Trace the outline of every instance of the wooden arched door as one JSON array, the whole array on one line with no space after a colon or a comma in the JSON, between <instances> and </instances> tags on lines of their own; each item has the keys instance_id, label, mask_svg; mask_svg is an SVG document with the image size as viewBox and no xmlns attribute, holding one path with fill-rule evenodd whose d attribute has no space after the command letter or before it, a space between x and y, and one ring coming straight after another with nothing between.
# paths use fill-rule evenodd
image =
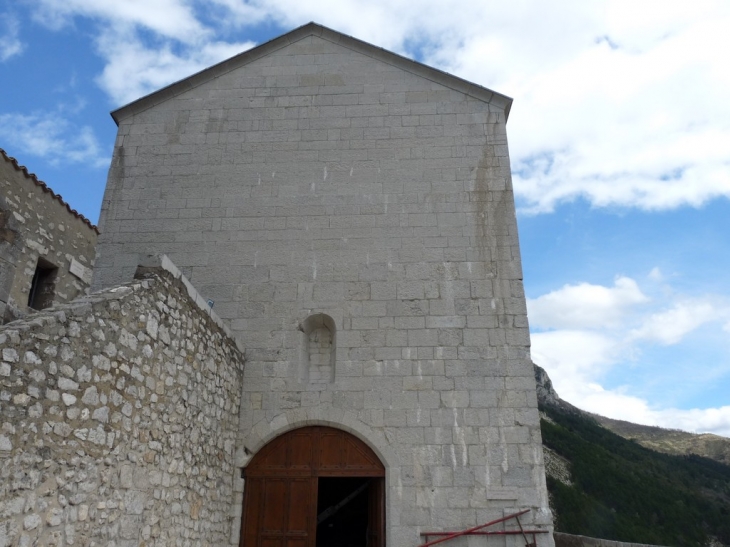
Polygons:
<instances>
[{"instance_id":1,"label":"wooden arched door","mask_svg":"<svg viewBox=\"0 0 730 547\"><path fill-rule=\"evenodd\" d=\"M361 544L370 547L385 547L384 484L385 469L376 454L360 440L348 433L334 428L319 426L310 426L290 431L271 441L256 454L244 471L245 485L241 531L241 546L246 547L326 547L326 534L320 523L353 499L358 498L366 509L367 530ZM330 506L323 510L323 501ZM321 536L318 542L318 528Z\"/></svg>"}]
</instances>

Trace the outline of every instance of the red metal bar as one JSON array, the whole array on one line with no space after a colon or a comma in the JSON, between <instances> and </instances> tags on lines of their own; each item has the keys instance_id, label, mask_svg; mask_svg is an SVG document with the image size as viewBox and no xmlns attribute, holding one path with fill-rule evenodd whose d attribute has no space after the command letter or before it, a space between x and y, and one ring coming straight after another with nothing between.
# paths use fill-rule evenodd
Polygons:
<instances>
[{"instance_id":1,"label":"red metal bar","mask_svg":"<svg viewBox=\"0 0 730 547\"><path fill-rule=\"evenodd\" d=\"M505 531L480 531L472 532L463 535L475 535L479 536L484 535L484 536L493 535L519 535L523 533L519 530L509 530ZM424 536L445 536L453 534L455 532L423 532L419 535ZM548 533L548 530L525 530L524 533L529 534L535 534Z\"/></svg>"},{"instance_id":2,"label":"red metal bar","mask_svg":"<svg viewBox=\"0 0 730 547\"><path fill-rule=\"evenodd\" d=\"M525 532L520 521L518 517L517 516L516 520L522 534L524 542L525 542L525 547L536 547L536 544L535 537L533 534L533 542L532 544L528 542Z\"/></svg>"},{"instance_id":3,"label":"red metal bar","mask_svg":"<svg viewBox=\"0 0 730 547\"><path fill-rule=\"evenodd\" d=\"M460 532L454 532L447 536L423 544L419 547L429 547L436 544L469 534L483 528L517 517L529 512L529 508L518 513L507 516Z\"/></svg>"}]
</instances>

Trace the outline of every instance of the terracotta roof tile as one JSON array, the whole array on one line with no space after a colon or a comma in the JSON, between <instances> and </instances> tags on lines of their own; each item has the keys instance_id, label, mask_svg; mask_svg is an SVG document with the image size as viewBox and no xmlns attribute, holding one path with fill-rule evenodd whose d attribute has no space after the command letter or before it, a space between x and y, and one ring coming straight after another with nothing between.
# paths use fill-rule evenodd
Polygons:
<instances>
[{"instance_id":1,"label":"terracotta roof tile","mask_svg":"<svg viewBox=\"0 0 730 547\"><path fill-rule=\"evenodd\" d=\"M8 155L4 149L0 148L0 154L4 160L9 162L13 165L14 169L22 172L29 179L33 181L35 185L41 187L44 193L50 193L52 197L65 207L73 215L87 225L99 235L98 227L90 222L86 217L70 207L69 204L64 201L61 195L55 193L47 184L42 181L34 174L29 172L25 166L20 165L16 159Z\"/></svg>"}]
</instances>

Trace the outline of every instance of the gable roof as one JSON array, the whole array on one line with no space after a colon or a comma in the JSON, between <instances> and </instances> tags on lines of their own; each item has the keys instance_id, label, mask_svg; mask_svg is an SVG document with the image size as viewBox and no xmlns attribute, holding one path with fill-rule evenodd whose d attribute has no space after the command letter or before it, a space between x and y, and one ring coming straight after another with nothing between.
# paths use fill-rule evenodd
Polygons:
<instances>
[{"instance_id":1,"label":"gable roof","mask_svg":"<svg viewBox=\"0 0 730 547\"><path fill-rule=\"evenodd\" d=\"M316 23L311 22L289 32L154 92L111 112L114 121L119 125L120 120L154 106L265 56L309 36L316 36L419 76L483 101L501 106L504 110L507 120L512 102L511 98L448 73L331 29Z\"/></svg>"},{"instance_id":2,"label":"gable roof","mask_svg":"<svg viewBox=\"0 0 730 547\"><path fill-rule=\"evenodd\" d=\"M57 201L66 208L69 213L80 220L99 235L98 227L92 223L89 219L74 209L64 200L60 194L56 194L47 184L39 179L35 174L28 171L27 167L20 165L18 161L13 157L9 156L4 149L0 148L0 157L11 164L16 171L21 171L25 177L33 182L37 186L41 188L44 193L50 193L52 199Z\"/></svg>"}]
</instances>

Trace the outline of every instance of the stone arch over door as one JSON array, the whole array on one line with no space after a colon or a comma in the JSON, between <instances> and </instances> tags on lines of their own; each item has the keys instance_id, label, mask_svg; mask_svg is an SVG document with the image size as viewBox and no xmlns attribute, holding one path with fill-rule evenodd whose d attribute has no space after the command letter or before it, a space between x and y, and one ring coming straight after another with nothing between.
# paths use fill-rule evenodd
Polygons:
<instances>
[{"instance_id":1,"label":"stone arch over door","mask_svg":"<svg viewBox=\"0 0 730 547\"><path fill-rule=\"evenodd\" d=\"M367 492L367 547L385 547L385 467L373 450L358 438L342 430L325 426L308 426L289 431L269 442L254 456L244 471L245 484L241 530L241 545L245 547L315 547L317 543L318 489L322 478L360 479Z\"/></svg>"}]
</instances>

